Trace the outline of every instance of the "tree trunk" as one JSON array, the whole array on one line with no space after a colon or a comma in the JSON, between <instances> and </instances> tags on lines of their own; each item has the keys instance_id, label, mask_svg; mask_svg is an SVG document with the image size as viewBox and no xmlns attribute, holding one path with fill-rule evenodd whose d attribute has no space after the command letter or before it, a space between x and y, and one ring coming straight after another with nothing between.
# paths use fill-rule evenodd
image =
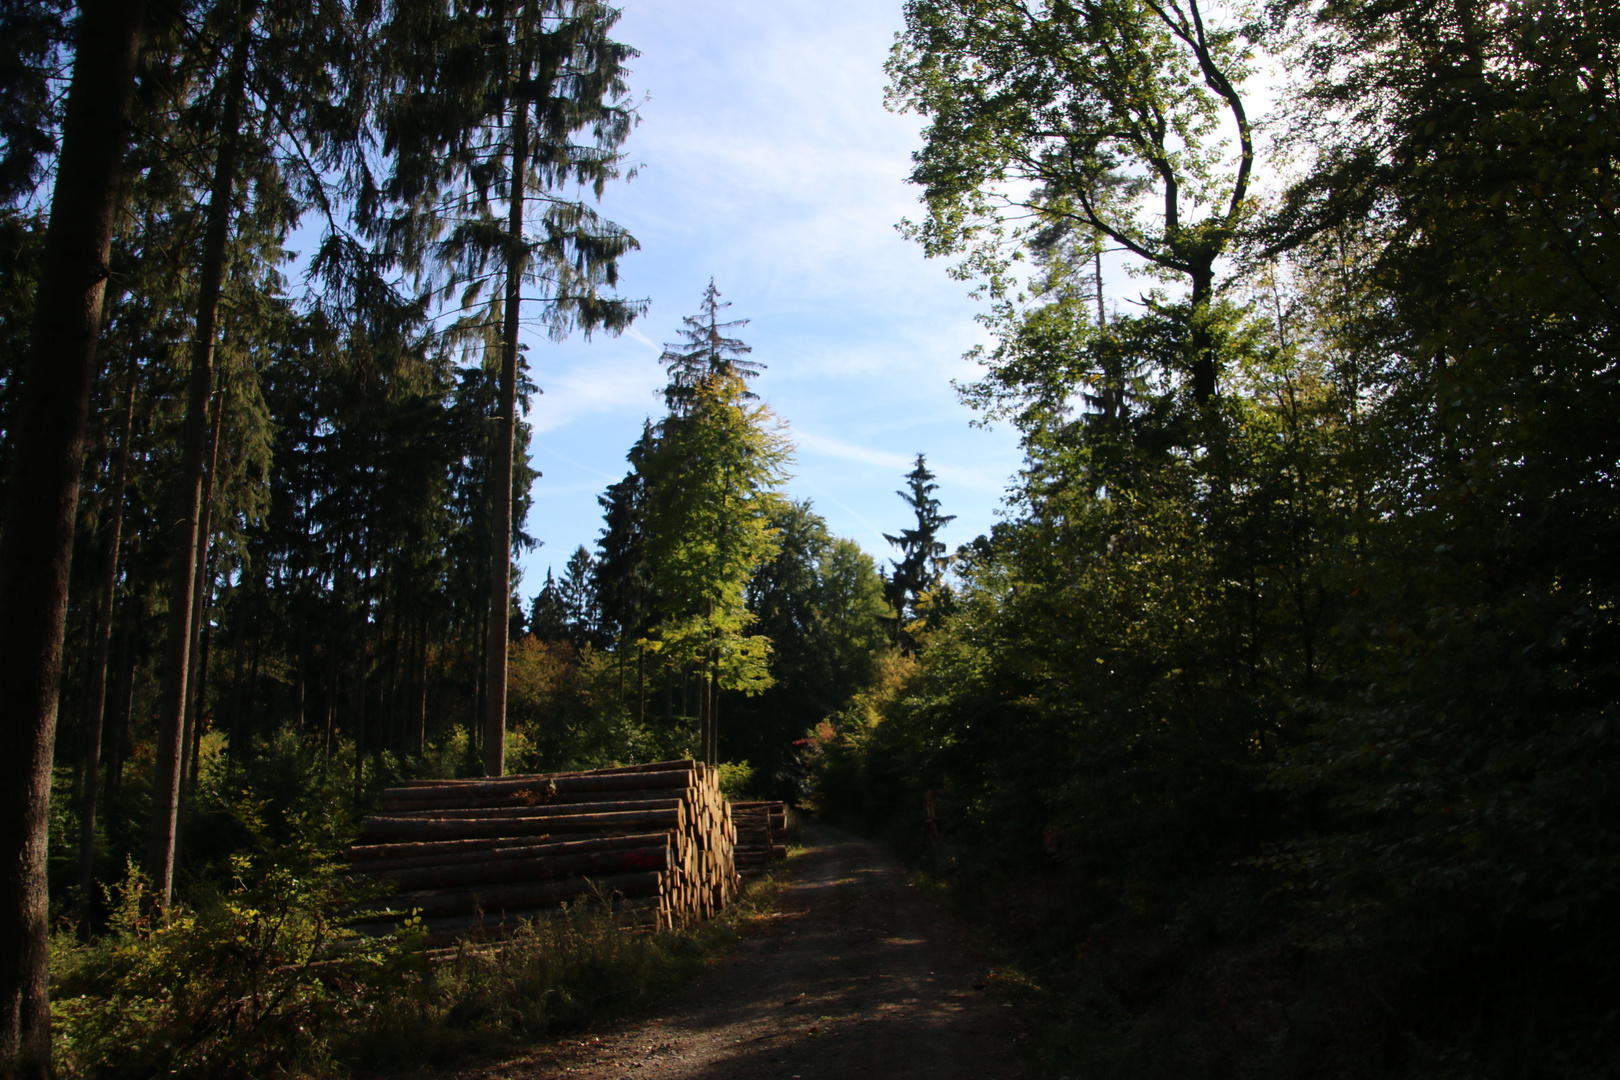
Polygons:
<instances>
[{"instance_id":1,"label":"tree trunk","mask_svg":"<svg viewBox=\"0 0 1620 1080\"><path fill-rule=\"evenodd\" d=\"M355 662L353 681L351 685L351 710L354 728L354 799L357 806L364 795L364 755L366 743L366 691L367 667L366 660L367 636L364 620L362 620L359 645Z\"/></svg>"},{"instance_id":2,"label":"tree trunk","mask_svg":"<svg viewBox=\"0 0 1620 1080\"><path fill-rule=\"evenodd\" d=\"M307 639L301 626L299 633L295 669L294 708L295 730L301 738L304 730L306 703L307 658Z\"/></svg>"},{"instance_id":3,"label":"tree trunk","mask_svg":"<svg viewBox=\"0 0 1620 1080\"><path fill-rule=\"evenodd\" d=\"M510 601L510 571L512 524L512 497L515 445L518 340L522 277L526 260L522 246L524 183L527 161L528 103L520 100L513 106L511 172L501 363L498 386L499 402L493 451L490 600L486 652L483 770L486 776L503 776L505 763L506 703Z\"/></svg>"},{"instance_id":4,"label":"tree trunk","mask_svg":"<svg viewBox=\"0 0 1620 1080\"><path fill-rule=\"evenodd\" d=\"M199 551L192 586L192 605L190 617L186 703L182 728L179 808L176 817L173 860L178 863L182 853L186 813L200 758L200 714L206 689L206 657L203 631L212 579L212 512L215 474L224 407L222 374L213 400L209 449L199 508L198 539Z\"/></svg>"},{"instance_id":5,"label":"tree trunk","mask_svg":"<svg viewBox=\"0 0 1620 1080\"><path fill-rule=\"evenodd\" d=\"M222 111L219 142L207 216L183 438L183 461L173 517L175 531L160 712L157 718L158 742L154 759L153 802L148 838L146 871L153 883L154 899L166 907L172 898L176 826L179 812L182 741L186 700L194 579L199 543L198 530L209 433L209 403L213 387L213 365L218 307L226 272L226 251L239 149L238 138L244 96L249 12L240 12Z\"/></svg>"},{"instance_id":6,"label":"tree trunk","mask_svg":"<svg viewBox=\"0 0 1620 1080\"><path fill-rule=\"evenodd\" d=\"M127 598L119 635L119 651L118 670L120 674L117 699L114 706L114 722L109 741L110 761L106 776L104 802L109 807L114 806L119 797L130 717L132 712L135 675L135 663L131 656L132 616L128 610L129 604Z\"/></svg>"},{"instance_id":7,"label":"tree trunk","mask_svg":"<svg viewBox=\"0 0 1620 1080\"><path fill-rule=\"evenodd\" d=\"M108 664L112 637L123 507L130 455L136 366L131 360L127 374L119 432L120 444L113 477L106 524L100 581L101 591L92 669L92 682L87 705L82 771L78 896L74 915L82 931L87 933L95 884L95 828L98 806Z\"/></svg>"},{"instance_id":8,"label":"tree trunk","mask_svg":"<svg viewBox=\"0 0 1620 1080\"><path fill-rule=\"evenodd\" d=\"M233 657L231 716L227 744L227 762L232 773L238 762L245 762L245 741L242 722L242 698L245 636L246 632L246 613L238 610Z\"/></svg>"},{"instance_id":9,"label":"tree trunk","mask_svg":"<svg viewBox=\"0 0 1620 1080\"><path fill-rule=\"evenodd\" d=\"M718 681L717 670L711 678L709 709L710 713L711 747L707 764L717 767L719 759L718 751L719 729L719 704L721 688Z\"/></svg>"},{"instance_id":10,"label":"tree trunk","mask_svg":"<svg viewBox=\"0 0 1620 1080\"><path fill-rule=\"evenodd\" d=\"M0 546L0 713L0 1074L43 1079L50 1071L46 860L50 787L69 576L87 414L124 153L129 135L135 65L144 11L143 0L83 0L42 271L36 294L36 318L16 414L10 483Z\"/></svg>"},{"instance_id":11,"label":"tree trunk","mask_svg":"<svg viewBox=\"0 0 1620 1080\"><path fill-rule=\"evenodd\" d=\"M1214 271L1212 261L1202 264L1195 264L1192 270L1192 321L1191 340L1194 396L1199 405L1207 404L1215 395L1217 378L1214 342L1209 322L1213 297Z\"/></svg>"},{"instance_id":12,"label":"tree trunk","mask_svg":"<svg viewBox=\"0 0 1620 1080\"><path fill-rule=\"evenodd\" d=\"M334 734L336 701L338 690L338 643L333 635L328 641L328 666L327 691L325 699L325 718L323 748L323 761L329 768Z\"/></svg>"},{"instance_id":13,"label":"tree trunk","mask_svg":"<svg viewBox=\"0 0 1620 1080\"><path fill-rule=\"evenodd\" d=\"M416 669L421 676L421 684L416 691L416 756L420 757L428 748L428 624L424 619L416 631Z\"/></svg>"}]
</instances>

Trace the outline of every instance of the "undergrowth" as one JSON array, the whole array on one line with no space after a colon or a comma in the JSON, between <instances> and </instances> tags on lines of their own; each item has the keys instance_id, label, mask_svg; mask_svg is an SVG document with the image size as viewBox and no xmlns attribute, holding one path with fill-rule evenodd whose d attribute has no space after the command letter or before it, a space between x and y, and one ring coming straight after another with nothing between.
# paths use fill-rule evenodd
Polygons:
<instances>
[{"instance_id":1,"label":"undergrowth","mask_svg":"<svg viewBox=\"0 0 1620 1080\"><path fill-rule=\"evenodd\" d=\"M55 1073L61 1080L134 1080L147 1077L218 1078L281 1075L326 1077L496 1053L644 1006L679 987L704 968L707 956L734 938L737 926L773 900L770 886L757 887L725 916L688 930L646 933L623 926L599 906L533 924L502 946L422 952L420 930L404 924L392 938L366 938L348 931L334 915L362 899L362 889L313 845L297 843L264 846L255 855L237 857L232 886L155 915L142 878L132 869L108 899L113 913L106 933L84 943L66 927L52 938L52 1000Z\"/></svg>"}]
</instances>

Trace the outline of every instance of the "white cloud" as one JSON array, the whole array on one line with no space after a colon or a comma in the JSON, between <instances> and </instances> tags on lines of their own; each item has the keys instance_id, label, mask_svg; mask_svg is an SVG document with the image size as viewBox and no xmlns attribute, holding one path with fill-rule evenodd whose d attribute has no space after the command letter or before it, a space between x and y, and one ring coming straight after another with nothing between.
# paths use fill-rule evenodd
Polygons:
<instances>
[{"instance_id":1,"label":"white cloud","mask_svg":"<svg viewBox=\"0 0 1620 1080\"><path fill-rule=\"evenodd\" d=\"M572 365L560 371L548 373L542 369L533 373L545 393L532 401L528 419L536 434L543 434L608 413L641 416L653 411L658 405L656 394L662 383L662 374L654 364L625 362L628 358L621 353L614 362Z\"/></svg>"},{"instance_id":2,"label":"white cloud","mask_svg":"<svg viewBox=\"0 0 1620 1080\"><path fill-rule=\"evenodd\" d=\"M838 459L902 470L908 466L912 460L904 455L858 446L839 440L818 435L804 431L802 427L796 427L794 433L795 441L800 449L815 454Z\"/></svg>"},{"instance_id":3,"label":"white cloud","mask_svg":"<svg viewBox=\"0 0 1620 1080\"><path fill-rule=\"evenodd\" d=\"M626 8L618 35L644 54L632 64L634 90L651 95L627 150L644 167L635 182L610 187L599 209L635 234L643 247L620 268L624 295L651 297L651 311L621 338L535 347L536 378L547 391L535 404L535 464L547 473L534 493L541 512L530 526L548 545L529 559L532 580L544 580L544 565L593 540L602 522L594 495L624 472L624 456L648 414L660 414L664 373L652 358L696 309L711 275L732 307L730 316L751 321L738 334L769 367L755 387L776 412L792 423L801 459L788 490L811 495L835 532L856 537L874 555L887 550L880 533L901 526L908 512L894 494L921 449L938 475L945 512L958 514L949 539L956 543L990 527L1003 486L1020 461L1013 432L969 429L970 413L958 401L949 381L976 376L961 354L986 338L966 289L893 229L899 218L918 215L917 190L905 182L921 121L883 109L883 61L902 21L900 0L778 0L773 5L741 0L662 1Z\"/></svg>"}]
</instances>

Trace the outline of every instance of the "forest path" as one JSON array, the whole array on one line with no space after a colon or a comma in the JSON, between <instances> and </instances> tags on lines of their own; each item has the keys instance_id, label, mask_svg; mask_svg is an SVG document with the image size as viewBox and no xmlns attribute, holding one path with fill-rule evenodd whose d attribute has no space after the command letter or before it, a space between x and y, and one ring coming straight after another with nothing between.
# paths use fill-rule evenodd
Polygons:
<instances>
[{"instance_id":1,"label":"forest path","mask_svg":"<svg viewBox=\"0 0 1620 1080\"><path fill-rule=\"evenodd\" d=\"M532 1080L564 1076L586 1080L827 1080L852 1077L984 1080L1024 1075L1015 1052L1016 1023L1011 1010L984 991L988 965L954 918L919 892L887 852L868 842L830 828L807 829L808 851L790 861L778 875L784 886L776 908L743 934L710 971L647 1019L635 1020L456 1075L459 1080Z\"/></svg>"}]
</instances>

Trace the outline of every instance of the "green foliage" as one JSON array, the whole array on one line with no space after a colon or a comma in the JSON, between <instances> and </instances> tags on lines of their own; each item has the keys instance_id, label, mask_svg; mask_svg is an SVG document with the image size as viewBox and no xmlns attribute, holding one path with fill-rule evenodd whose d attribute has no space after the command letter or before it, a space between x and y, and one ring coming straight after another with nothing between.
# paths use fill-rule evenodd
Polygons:
<instances>
[{"instance_id":1,"label":"green foliage","mask_svg":"<svg viewBox=\"0 0 1620 1080\"><path fill-rule=\"evenodd\" d=\"M685 756L690 748L684 730L669 731L638 723L619 690L620 659L588 646L580 651L563 642L544 642L531 635L513 642L510 646L508 751L513 772L584 769Z\"/></svg>"},{"instance_id":2,"label":"green foliage","mask_svg":"<svg viewBox=\"0 0 1620 1080\"><path fill-rule=\"evenodd\" d=\"M927 467L925 455L919 453L912 471L906 475L907 490L896 492L915 513L915 528L903 528L898 535L884 534L884 539L901 551L902 559L891 561L893 575L886 580L886 593L901 626L917 616L919 600L924 594L941 587L946 564L944 543L936 539L938 531L955 519L955 515L940 515L940 501L932 496L938 485L933 483L934 475Z\"/></svg>"},{"instance_id":3,"label":"green foliage","mask_svg":"<svg viewBox=\"0 0 1620 1080\"><path fill-rule=\"evenodd\" d=\"M719 782L722 795L729 800L736 800L748 797L752 792L751 786L755 777L755 769L748 761L740 762L721 762L719 766Z\"/></svg>"},{"instance_id":4,"label":"green foliage","mask_svg":"<svg viewBox=\"0 0 1620 1080\"><path fill-rule=\"evenodd\" d=\"M486 1055L622 1015L667 995L703 970L706 951L730 939L730 926L723 924L692 933L639 934L617 926L610 916L582 914L570 918L529 924L499 949L466 948L429 966L416 965L399 996L378 1004L357 1024L333 1040L333 1051L341 1060L370 1067L410 1067L425 1061L449 1062L472 1054Z\"/></svg>"},{"instance_id":5,"label":"green foliage","mask_svg":"<svg viewBox=\"0 0 1620 1080\"><path fill-rule=\"evenodd\" d=\"M401 979L404 960L390 942L356 939L331 914L362 894L305 840L288 845L267 844L233 859L234 880L228 889L192 908L152 915L144 881L131 866L122 885L111 893L112 919L108 932L86 945L61 932L53 939L52 996L56 1068L66 1076L252 1076L275 1070L320 1069L328 1060L327 1040L334 1027L388 998ZM243 805L238 812L257 829L259 806Z\"/></svg>"},{"instance_id":6,"label":"green foliage","mask_svg":"<svg viewBox=\"0 0 1620 1080\"><path fill-rule=\"evenodd\" d=\"M1173 24L1187 6L1061 4L1029 9L914 2L891 68L897 97L933 120L917 169L931 212L918 237L935 253L965 250L997 298L985 375L964 392L988 417L1016 424L1027 456L1004 523L960 551L955 603L898 683L815 732L818 799L889 827L972 897L993 904L1027 948L1025 972L1069 1028L1064 1070L1139 1075L1598 1075L1612 1069L1620 863L1616 802L1614 507L1614 333L1615 15L1586 4L1274 4L1267 33L1298 42L1299 93L1286 103L1312 164L1276 207L1241 206L1203 126L1235 101ZM1128 318L1094 313L1095 248L1106 236L1154 266L1194 278L1185 303L1158 296ZM1148 185L1164 194L1181 163L1204 190L1204 223L1173 228L1172 207L1136 222ZM1213 244L1246 257L1222 295L1171 264ZM1153 168L1145 118L1188 134L1187 155L1169 170ZM1259 26L1208 39L1235 80ZM997 233L1001 195L1033 212L1027 232ZM1219 398L1202 392L1191 345L1224 375ZM1033 255L1028 292L1015 291L1008 256ZM1117 89L1144 80L1136 116ZM1159 229L1132 234L1106 215Z\"/></svg>"},{"instance_id":7,"label":"green foliage","mask_svg":"<svg viewBox=\"0 0 1620 1080\"><path fill-rule=\"evenodd\" d=\"M894 618L873 561L852 541L833 537L808 503L779 504L771 519L782 545L777 556L757 570L747 588L748 609L758 617L757 630L772 642L772 686L757 697L729 704L730 721L722 734L724 753L752 761L760 774L755 793L795 799L801 792L803 769L796 746L806 731L848 704L852 696L869 686L889 645L886 626Z\"/></svg>"},{"instance_id":8,"label":"green foliage","mask_svg":"<svg viewBox=\"0 0 1620 1080\"><path fill-rule=\"evenodd\" d=\"M693 932L638 933L597 910L531 924L499 949L465 948L434 963L413 949L408 920L394 938L364 939L343 928L340 912L368 893L303 836L289 844L268 842L234 860L235 878L227 890L158 918L149 912L146 883L132 867L110 897L112 915L108 932L86 944L67 931L52 937L55 1072L62 1077L233 1077L324 1074L436 1062L489 1053L620 1014L667 994L704 969L704 955L731 940L735 924L770 898L761 892L736 911ZM263 802L239 808L263 838Z\"/></svg>"},{"instance_id":9,"label":"green foliage","mask_svg":"<svg viewBox=\"0 0 1620 1080\"><path fill-rule=\"evenodd\" d=\"M1083 0L1043 5L987 6L974 0L911 0L888 65L890 105L924 114L930 121L910 179L923 187L928 216L908 229L930 255L967 253L958 275L982 278L995 299L1018 292L1014 264L1028 253L1071 245L1083 258L1111 242L1143 262L1151 273L1191 286L1175 366L1201 404L1214 396L1221 357L1204 325L1215 297L1216 261L1228 252L1253 208L1249 192L1255 157L1252 127L1241 92L1263 24L1221 25L1206 16L1197 0ZM1236 135L1235 156L1225 135Z\"/></svg>"},{"instance_id":10,"label":"green foliage","mask_svg":"<svg viewBox=\"0 0 1620 1080\"><path fill-rule=\"evenodd\" d=\"M740 375L708 375L697 384L690 413L666 419L646 469L649 495L644 529L653 583L663 608L654 646L678 662L699 664L722 688L757 693L770 685L768 638L743 633L756 619L744 603L744 590L756 569L775 555L778 543L770 519L792 450L786 436L768 407L745 405L746 387Z\"/></svg>"}]
</instances>

